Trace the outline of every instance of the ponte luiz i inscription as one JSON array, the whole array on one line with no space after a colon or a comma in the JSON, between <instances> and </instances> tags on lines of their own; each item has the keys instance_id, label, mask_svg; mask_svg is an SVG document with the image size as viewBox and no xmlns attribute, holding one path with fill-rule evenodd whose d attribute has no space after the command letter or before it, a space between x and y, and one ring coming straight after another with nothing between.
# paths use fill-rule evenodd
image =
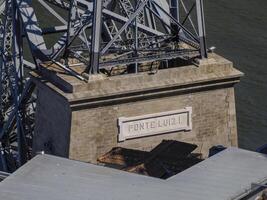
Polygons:
<instances>
[{"instance_id":1,"label":"ponte luiz i inscription","mask_svg":"<svg viewBox=\"0 0 267 200\"><path fill-rule=\"evenodd\" d=\"M118 119L119 127L119 135L118 139L120 143L128 139L130 139L149 136L168 133L179 131L188 131L192 129L192 107L186 107L185 109L177 110L146 115L133 117L122 117Z\"/></svg>"}]
</instances>

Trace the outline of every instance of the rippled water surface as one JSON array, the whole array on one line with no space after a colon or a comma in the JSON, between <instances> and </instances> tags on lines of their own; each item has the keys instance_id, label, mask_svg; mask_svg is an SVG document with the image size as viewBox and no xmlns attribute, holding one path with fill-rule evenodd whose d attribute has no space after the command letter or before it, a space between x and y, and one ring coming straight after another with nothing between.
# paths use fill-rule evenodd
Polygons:
<instances>
[{"instance_id":1,"label":"rippled water surface","mask_svg":"<svg viewBox=\"0 0 267 200\"><path fill-rule=\"evenodd\" d=\"M267 143L267 0L204 0L205 4L206 25L208 37L208 45L217 47L217 52L227 58L234 62L236 68L240 70L246 74L239 85L236 86L236 96L238 120L239 143L241 147L254 150L261 145Z\"/></svg>"}]
</instances>

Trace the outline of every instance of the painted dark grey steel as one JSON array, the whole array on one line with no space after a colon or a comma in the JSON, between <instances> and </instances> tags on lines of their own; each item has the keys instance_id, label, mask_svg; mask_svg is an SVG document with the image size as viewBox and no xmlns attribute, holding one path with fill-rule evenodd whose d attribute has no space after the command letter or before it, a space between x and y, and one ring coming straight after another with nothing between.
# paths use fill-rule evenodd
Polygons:
<instances>
[{"instance_id":1,"label":"painted dark grey steel","mask_svg":"<svg viewBox=\"0 0 267 200\"><path fill-rule=\"evenodd\" d=\"M197 17L198 19L199 34L200 46L201 57L203 58L207 58L208 55L207 54L206 37L205 23L204 16L203 4L203 0L196 0Z\"/></svg>"},{"instance_id":2,"label":"painted dark grey steel","mask_svg":"<svg viewBox=\"0 0 267 200\"><path fill-rule=\"evenodd\" d=\"M195 58L207 58L207 53L205 27L204 21L203 0L194 0L188 3L181 0L96 0L92 1L84 0L0 0L0 112L0 153L2 152L1 160L9 157L13 157L14 166L20 166L30 158L30 151L27 145L32 143L26 140L32 136L34 121L32 116L34 108L29 109L29 105L35 105L30 102L33 91L33 82L27 79L24 68L40 71L40 65L49 62L56 65L67 73L83 81L87 81L88 75L100 73L111 74L114 67L123 65L127 67L127 73L138 72L139 65L157 62L161 67L165 67L168 61L179 58L190 62ZM41 18L40 9L58 21L57 25L47 20L46 28L40 25L37 16ZM69 62L74 59L88 67L79 74L69 67ZM48 48L44 35L61 34L59 38ZM24 60L23 43L27 43L33 63ZM3 160L5 170L10 172L9 167ZM35 3L39 4L40 10L34 8ZM191 10L196 10L196 16L192 15ZM195 31L197 26L199 31L191 32L192 26ZM186 25L186 21L190 22L191 28ZM191 20L194 16L195 21ZM29 124L25 125L26 120Z\"/></svg>"},{"instance_id":3,"label":"painted dark grey steel","mask_svg":"<svg viewBox=\"0 0 267 200\"><path fill-rule=\"evenodd\" d=\"M90 74L90 73L95 74L99 73L99 64L101 45L101 38L102 20L102 1L96 0L94 2L93 15L92 34L92 40L90 62L90 67L87 68L92 70L86 72Z\"/></svg>"}]
</instances>

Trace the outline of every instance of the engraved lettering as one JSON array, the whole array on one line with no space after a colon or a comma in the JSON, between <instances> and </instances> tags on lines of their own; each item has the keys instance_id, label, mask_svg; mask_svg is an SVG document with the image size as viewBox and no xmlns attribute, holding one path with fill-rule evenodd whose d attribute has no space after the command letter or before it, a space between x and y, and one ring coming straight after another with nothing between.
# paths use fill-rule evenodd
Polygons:
<instances>
[{"instance_id":1,"label":"engraved lettering","mask_svg":"<svg viewBox=\"0 0 267 200\"><path fill-rule=\"evenodd\" d=\"M119 122L120 127L119 130L119 141L123 141L128 139L154 135L186 130L187 131L191 130L192 119L191 108L186 108L186 109L174 111L159 113L141 116L135 117L128 117L130 118L123 117Z\"/></svg>"},{"instance_id":2,"label":"engraved lettering","mask_svg":"<svg viewBox=\"0 0 267 200\"><path fill-rule=\"evenodd\" d=\"M173 118L171 118L171 124L173 127L176 123L176 120L173 116Z\"/></svg>"},{"instance_id":3,"label":"engraved lettering","mask_svg":"<svg viewBox=\"0 0 267 200\"><path fill-rule=\"evenodd\" d=\"M155 127L156 129L156 122L154 121L153 120L150 124L150 128L154 129Z\"/></svg>"},{"instance_id":4,"label":"engraved lettering","mask_svg":"<svg viewBox=\"0 0 267 200\"><path fill-rule=\"evenodd\" d=\"M129 125L129 132L133 131L133 125Z\"/></svg>"},{"instance_id":5,"label":"engraved lettering","mask_svg":"<svg viewBox=\"0 0 267 200\"><path fill-rule=\"evenodd\" d=\"M158 122L158 127L162 127L162 124L160 119Z\"/></svg>"},{"instance_id":6,"label":"engraved lettering","mask_svg":"<svg viewBox=\"0 0 267 200\"><path fill-rule=\"evenodd\" d=\"M140 130L143 130L144 128L144 123L140 123Z\"/></svg>"},{"instance_id":7,"label":"engraved lettering","mask_svg":"<svg viewBox=\"0 0 267 200\"><path fill-rule=\"evenodd\" d=\"M148 130L149 126L149 122L146 122L146 127Z\"/></svg>"},{"instance_id":8,"label":"engraved lettering","mask_svg":"<svg viewBox=\"0 0 267 200\"><path fill-rule=\"evenodd\" d=\"M134 131L138 131L139 129L138 128L138 124L134 124Z\"/></svg>"}]
</instances>

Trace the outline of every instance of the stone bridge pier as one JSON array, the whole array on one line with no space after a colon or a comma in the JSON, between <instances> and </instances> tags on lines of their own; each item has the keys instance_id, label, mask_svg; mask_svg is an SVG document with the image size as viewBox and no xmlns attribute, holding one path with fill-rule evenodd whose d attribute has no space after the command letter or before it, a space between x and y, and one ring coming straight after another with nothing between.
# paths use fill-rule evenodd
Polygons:
<instances>
[{"instance_id":1,"label":"stone bridge pier","mask_svg":"<svg viewBox=\"0 0 267 200\"><path fill-rule=\"evenodd\" d=\"M38 87L38 96L35 132L33 146L35 152L41 151L77 160L96 163L98 157L118 146L134 149L151 150L163 140L175 140L192 143L199 145L195 153L200 153L206 158L209 148L215 145L238 146L234 86L243 74L234 68L231 62L215 54L210 54L209 58L197 64L159 70L156 74L145 72L120 76L106 77L99 75L95 77L87 83L80 81L73 77L59 73L60 69L50 72L45 68L42 75L32 74ZM44 81L44 77L49 77L50 82Z\"/></svg>"}]
</instances>

